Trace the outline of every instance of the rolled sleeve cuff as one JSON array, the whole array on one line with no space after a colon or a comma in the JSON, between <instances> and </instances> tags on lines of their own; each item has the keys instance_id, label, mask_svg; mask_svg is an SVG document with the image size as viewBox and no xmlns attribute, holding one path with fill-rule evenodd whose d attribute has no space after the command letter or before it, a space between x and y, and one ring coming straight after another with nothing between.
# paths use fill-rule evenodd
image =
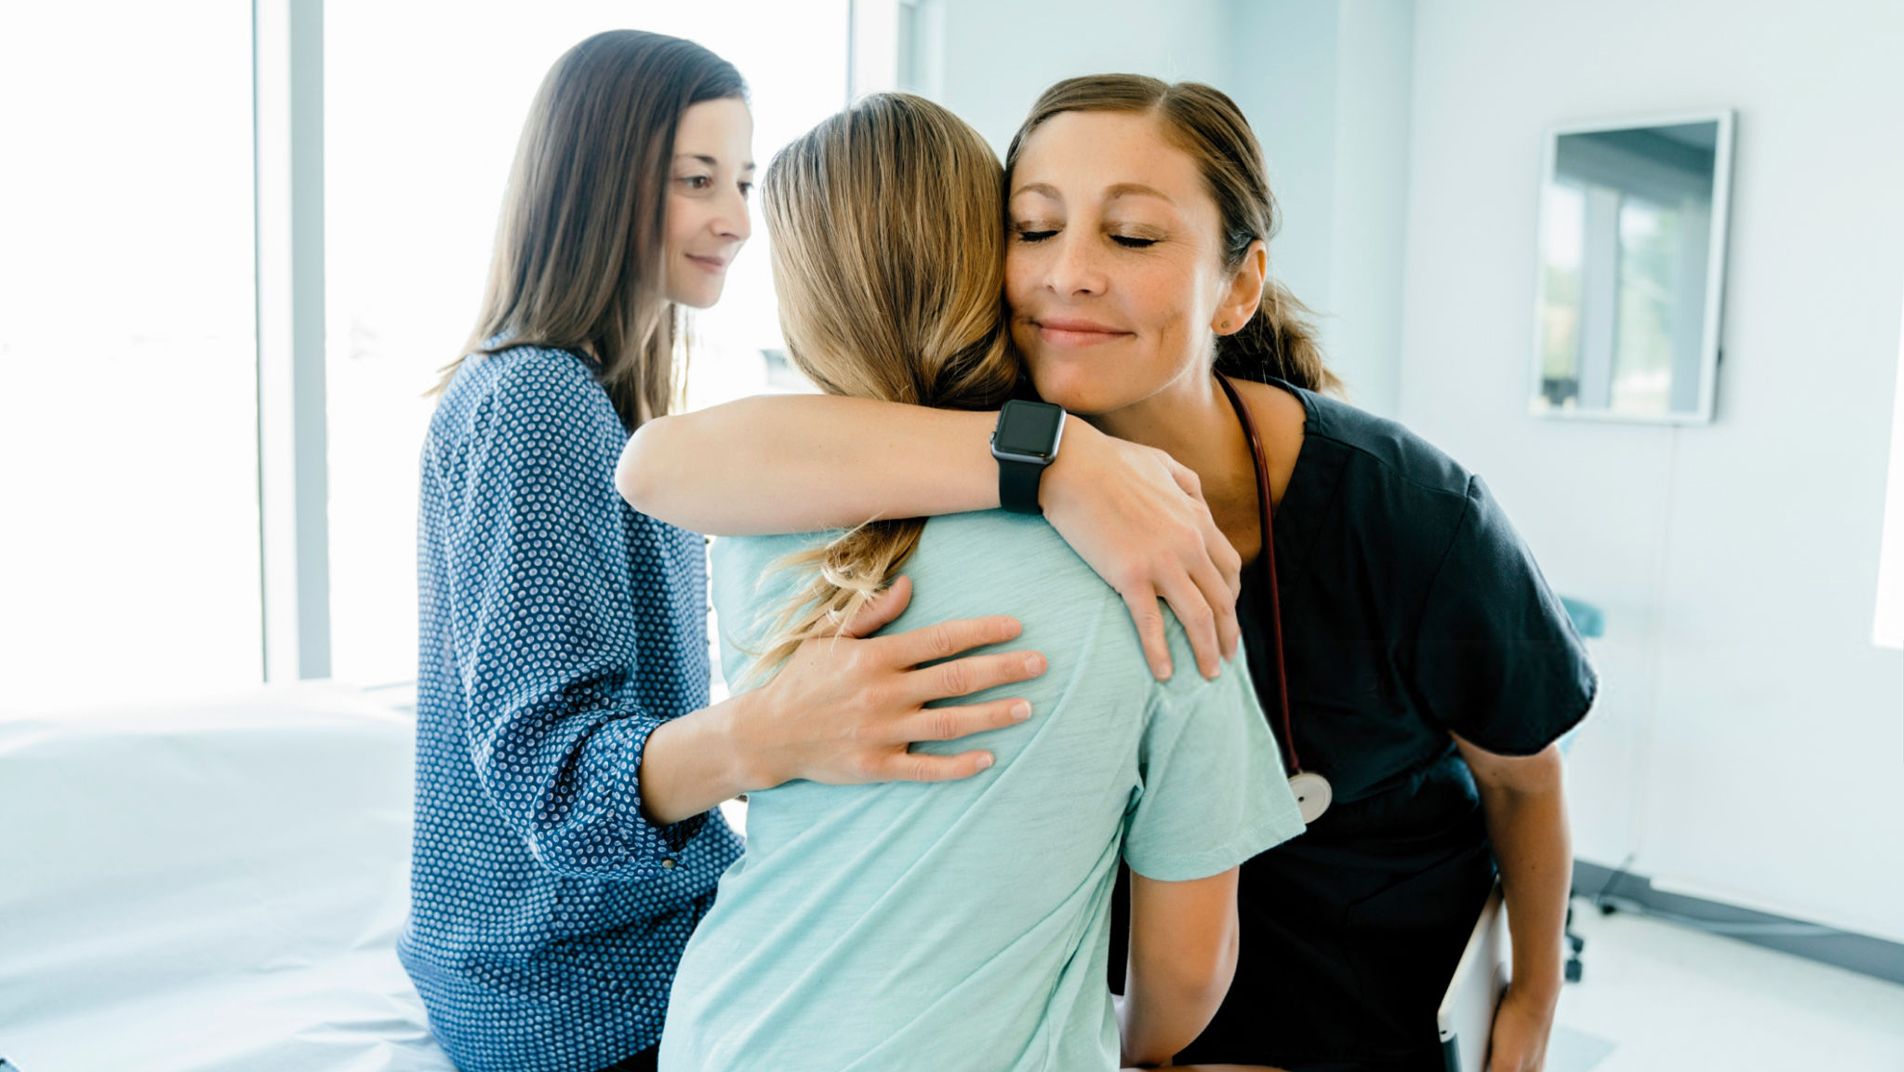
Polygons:
<instances>
[{"instance_id":1,"label":"rolled sleeve cuff","mask_svg":"<svg viewBox=\"0 0 1904 1072\"><path fill-rule=\"evenodd\" d=\"M622 835L633 858L660 867L684 850L706 824L708 813L701 813L671 824L657 825L649 819L642 803L640 788L640 770L649 736L668 719L646 714L635 714L624 720L630 742L628 760L625 766L626 782L621 795L625 805L621 810L624 820Z\"/></svg>"}]
</instances>

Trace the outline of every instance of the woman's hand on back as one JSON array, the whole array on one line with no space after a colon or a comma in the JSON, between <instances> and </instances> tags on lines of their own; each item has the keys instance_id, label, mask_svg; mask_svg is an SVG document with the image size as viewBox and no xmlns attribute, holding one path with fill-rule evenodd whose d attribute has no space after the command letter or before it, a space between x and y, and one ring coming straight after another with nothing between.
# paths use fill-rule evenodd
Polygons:
<instances>
[{"instance_id":1,"label":"woman's hand on back","mask_svg":"<svg viewBox=\"0 0 1904 1072\"><path fill-rule=\"evenodd\" d=\"M1094 571L1122 595L1140 634L1147 661L1155 677L1167 679L1172 670L1159 599L1169 604L1186 631L1203 675L1215 677L1221 660L1233 655L1241 637L1234 604L1240 591L1241 559L1212 518L1195 473L1160 450L1112 437L1075 418L1070 418L1059 460L1044 474L1041 500L1047 520Z\"/></svg>"},{"instance_id":2,"label":"woman's hand on back","mask_svg":"<svg viewBox=\"0 0 1904 1072\"><path fill-rule=\"evenodd\" d=\"M798 779L837 784L895 781L947 781L970 777L991 766L994 756L981 749L946 755L909 751L911 743L956 739L1024 721L1031 713L1026 701L1011 698L927 708L927 704L1041 676L1047 666L1042 654L1022 650L984 654L966 653L1017 638L1022 628L1017 620L1003 616L942 622L886 637L871 636L900 615L910 600L911 581L902 574L834 637L810 639L801 645L770 683L753 693L752 716L741 724L741 752L750 762L746 783L761 789Z\"/></svg>"}]
</instances>

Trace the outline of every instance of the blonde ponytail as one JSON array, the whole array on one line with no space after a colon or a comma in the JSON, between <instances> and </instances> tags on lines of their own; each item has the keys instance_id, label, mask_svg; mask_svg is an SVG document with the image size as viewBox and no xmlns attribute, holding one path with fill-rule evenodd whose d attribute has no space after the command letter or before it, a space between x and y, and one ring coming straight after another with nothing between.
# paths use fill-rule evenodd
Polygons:
<instances>
[{"instance_id":1,"label":"blonde ponytail","mask_svg":"<svg viewBox=\"0 0 1904 1072\"><path fill-rule=\"evenodd\" d=\"M784 148L772 161L761 184L783 330L791 361L826 393L946 408L992 409L1011 396L1020 365L1009 351L1001 298L1003 281L1002 168L979 133L943 107L913 94L883 93L869 96ZM776 565L813 574L769 628L757 670L769 673L808 638L833 635L885 586L918 546L924 519L871 520L818 548L789 557Z\"/></svg>"}]
</instances>

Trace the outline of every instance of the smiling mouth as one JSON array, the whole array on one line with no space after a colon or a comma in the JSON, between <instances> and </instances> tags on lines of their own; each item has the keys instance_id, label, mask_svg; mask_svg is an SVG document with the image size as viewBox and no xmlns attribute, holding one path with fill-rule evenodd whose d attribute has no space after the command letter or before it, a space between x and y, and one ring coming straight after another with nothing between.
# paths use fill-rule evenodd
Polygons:
<instances>
[{"instance_id":1,"label":"smiling mouth","mask_svg":"<svg viewBox=\"0 0 1904 1072\"><path fill-rule=\"evenodd\" d=\"M1031 320L1043 342L1064 346L1091 346L1127 338L1131 333L1089 323L1062 321L1049 322Z\"/></svg>"},{"instance_id":2,"label":"smiling mouth","mask_svg":"<svg viewBox=\"0 0 1904 1072\"><path fill-rule=\"evenodd\" d=\"M723 272L728 264L726 260L690 254L685 256L703 270L713 273Z\"/></svg>"}]
</instances>

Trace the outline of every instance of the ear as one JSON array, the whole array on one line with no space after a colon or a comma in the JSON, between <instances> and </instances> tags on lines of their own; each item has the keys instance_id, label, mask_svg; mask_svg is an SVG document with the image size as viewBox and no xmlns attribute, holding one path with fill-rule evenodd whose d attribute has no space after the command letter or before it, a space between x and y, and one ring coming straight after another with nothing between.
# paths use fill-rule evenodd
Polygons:
<instances>
[{"instance_id":1,"label":"ear","mask_svg":"<svg viewBox=\"0 0 1904 1072\"><path fill-rule=\"evenodd\" d=\"M1252 242L1231 278L1227 291L1212 317L1211 328L1217 335L1230 335L1242 329L1259 310L1267 280L1267 255L1265 242L1259 240Z\"/></svg>"}]
</instances>

